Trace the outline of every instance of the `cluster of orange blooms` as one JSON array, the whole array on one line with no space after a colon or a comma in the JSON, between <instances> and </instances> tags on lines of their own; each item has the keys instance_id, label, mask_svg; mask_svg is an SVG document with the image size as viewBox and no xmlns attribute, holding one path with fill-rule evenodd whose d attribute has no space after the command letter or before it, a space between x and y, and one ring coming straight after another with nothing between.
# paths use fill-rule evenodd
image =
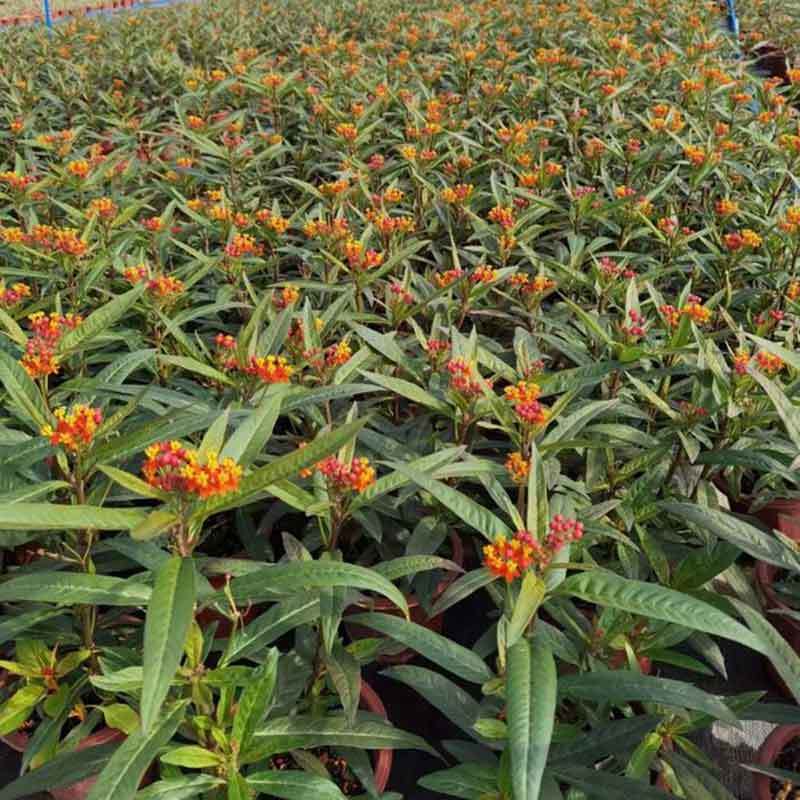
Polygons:
<instances>
[{"instance_id":1,"label":"cluster of orange blooms","mask_svg":"<svg viewBox=\"0 0 800 800\"><path fill-rule=\"evenodd\" d=\"M530 474L531 464L530 460L525 458L522 453L517 451L511 453L505 462L505 467L509 474L512 480L516 484L524 484L527 480Z\"/></svg>"},{"instance_id":2,"label":"cluster of orange blooms","mask_svg":"<svg viewBox=\"0 0 800 800\"><path fill-rule=\"evenodd\" d=\"M450 375L450 387L461 396L466 399L474 398L482 394L482 387L475 372L474 364L466 359L462 358L456 358L450 360L447 365L447 370Z\"/></svg>"},{"instance_id":3,"label":"cluster of orange blooms","mask_svg":"<svg viewBox=\"0 0 800 800\"><path fill-rule=\"evenodd\" d=\"M788 233L793 234L797 233L800 228L800 205L795 205L790 207L786 210L784 218L780 221L779 226L782 230Z\"/></svg>"},{"instance_id":4,"label":"cluster of orange blooms","mask_svg":"<svg viewBox=\"0 0 800 800\"><path fill-rule=\"evenodd\" d=\"M459 266L440 273L436 273L434 276L434 280L439 288L445 288L451 285L464 276L464 272Z\"/></svg>"},{"instance_id":5,"label":"cluster of orange blooms","mask_svg":"<svg viewBox=\"0 0 800 800\"><path fill-rule=\"evenodd\" d=\"M264 225L270 229L275 233L280 235L286 232L291 224L289 220L277 214L273 214L269 209L259 209L255 215L256 219L260 224Z\"/></svg>"},{"instance_id":6,"label":"cluster of orange blooms","mask_svg":"<svg viewBox=\"0 0 800 800\"><path fill-rule=\"evenodd\" d=\"M502 535L495 538L493 542L483 548L483 556L484 564L491 573L509 583L524 575L532 566L539 571L545 569L552 561L554 556L568 543L578 541L583 537L584 529L582 523L556 514L551 521L548 533L540 543L530 531L518 530L510 540Z\"/></svg>"},{"instance_id":7,"label":"cluster of orange blooms","mask_svg":"<svg viewBox=\"0 0 800 800\"><path fill-rule=\"evenodd\" d=\"M358 272L365 271L380 266L383 262L384 258L384 254L373 249L365 249L363 244L357 240L351 237L345 241L343 250L349 266L353 270Z\"/></svg>"},{"instance_id":8,"label":"cluster of orange blooms","mask_svg":"<svg viewBox=\"0 0 800 800\"><path fill-rule=\"evenodd\" d=\"M515 223L514 214L514 209L509 206L496 205L489 211L488 216L489 220L500 225L505 231L513 227Z\"/></svg>"},{"instance_id":9,"label":"cluster of orange blooms","mask_svg":"<svg viewBox=\"0 0 800 800\"><path fill-rule=\"evenodd\" d=\"M366 213L366 217L378 230L384 236L390 236L399 233L409 233L413 231L415 226L414 218L406 216L399 216L393 217L384 212L378 212L373 209L369 209Z\"/></svg>"},{"instance_id":10,"label":"cluster of orange blooms","mask_svg":"<svg viewBox=\"0 0 800 800\"><path fill-rule=\"evenodd\" d=\"M77 257L83 256L88 250L88 245L74 228L59 228L46 225L35 225L27 233L18 227L6 227L0 228L0 239L7 244L22 244L46 253L59 253L65 255Z\"/></svg>"},{"instance_id":11,"label":"cluster of orange blooms","mask_svg":"<svg viewBox=\"0 0 800 800\"><path fill-rule=\"evenodd\" d=\"M550 415L549 409L538 401L541 394L541 389L539 385L531 381L523 380L512 386L507 386L504 390L505 398L514 405L515 412L521 421L531 426L541 426L549 419Z\"/></svg>"},{"instance_id":12,"label":"cluster of orange blooms","mask_svg":"<svg viewBox=\"0 0 800 800\"><path fill-rule=\"evenodd\" d=\"M105 220L112 220L118 215L118 207L111 198L105 197L92 199L89 204L87 211L89 216L95 216Z\"/></svg>"},{"instance_id":13,"label":"cluster of orange blooms","mask_svg":"<svg viewBox=\"0 0 800 800\"><path fill-rule=\"evenodd\" d=\"M149 277L149 271L146 265L137 265L126 268L123 273L126 280L135 285L146 279L146 289L149 294L159 300L168 302L173 301L183 292L185 287L183 281L173 276L159 274Z\"/></svg>"},{"instance_id":14,"label":"cluster of orange blooms","mask_svg":"<svg viewBox=\"0 0 800 800\"><path fill-rule=\"evenodd\" d=\"M0 172L0 183L5 184L15 191L20 192L24 191L34 180L31 176L20 175L14 172L8 171Z\"/></svg>"},{"instance_id":15,"label":"cluster of orange blooms","mask_svg":"<svg viewBox=\"0 0 800 800\"><path fill-rule=\"evenodd\" d=\"M475 187L471 184L458 183L454 186L443 189L440 193L440 197L443 202L452 205L462 205L466 203L472 195Z\"/></svg>"},{"instance_id":16,"label":"cluster of orange blooms","mask_svg":"<svg viewBox=\"0 0 800 800\"><path fill-rule=\"evenodd\" d=\"M284 356L269 355L264 357L252 356L246 364L239 369L244 373L254 377L266 384L289 383L294 372L294 368Z\"/></svg>"},{"instance_id":17,"label":"cluster of orange blooms","mask_svg":"<svg viewBox=\"0 0 800 800\"><path fill-rule=\"evenodd\" d=\"M64 316L55 312L47 315L42 312L36 312L28 317L33 336L27 340L25 351L20 361L21 365L31 377L37 378L59 373L59 361L56 354L57 345L64 334L69 330L75 329L82 321L82 316L70 313Z\"/></svg>"},{"instance_id":18,"label":"cluster of orange blooms","mask_svg":"<svg viewBox=\"0 0 800 800\"><path fill-rule=\"evenodd\" d=\"M528 295L537 295L542 296L555 289L557 285L556 281L541 274L532 277L526 273L517 273L511 276L510 281L511 285L523 294Z\"/></svg>"},{"instance_id":19,"label":"cluster of orange blooms","mask_svg":"<svg viewBox=\"0 0 800 800\"><path fill-rule=\"evenodd\" d=\"M76 453L86 448L92 442L97 431L103 420L103 414L99 408L93 408L83 404L75 404L69 410L65 407L59 407L53 412L56 420L55 426L47 425L41 428L41 435L48 438L53 446L59 446Z\"/></svg>"},{"instance_id":20,"label":"cluster of orange blooms","mask_svg":"<svg viewBox=\"0 0 800 800\"><path fill-rule=\"evenodd\" d=\"M217 496L223 496L237 490L243 473L242 467L229 457L220 460L218 454L211 452L202 457L197 451L185 447L179 442L174 440L161 442L150 446L145 451L146 459L142 468L143 476L148 484L163 491L194 495L204 499Z\"/></svg>"},{"instance_id":21,"label":"cluster of orange blooms","mask_svg":"<svg viewBox=\"0 0 800 800\"><path fill-rule=\"evenodd\" d=\"M284 287L279 291L276 290L273 294L273 305L277 310L282 310L296 303L300 297L300 291L295 287L290 285Z\"/></svg>"},{"instance_id":22,"label":"cluster of orange blooms","mask_svg":"<svg viewBox=\"0 0 800 800\"><path fill-rule=\"evenodd\" d=\"M688 298L688 302L678 309L671 305L665 304L659 307L659 311L665 319L667 325L674 328L678 326L682 316L690 317L694 322L700 325L706 324L713 318L713 311L702 305L700 298L692 295Z\"/></svg>"},{"instance_id":23,"label":"cluster of orange blooms","mask_svg":"<svg viewBox=\"0 0 800 800\"><path fill-rule=\"evenodd\" d=\"M309 220L304 227L304 234L309 238L313 238L330 239L335 241L349 237L350 233L348 221L344 218L338 217L329 222L323 219Z\"/></svg>"},{"instance_id":24,"label":"cluster of orange blooms","mask_svg":"<svg viewBox=\"0 0 800 800\"><path fill-rule=\"evenodd\" d=\"M263 255L264 247L257 242L250 234L235 234L231 241L225 246L225 254L231 258L256 257Z\"/></svg>"},{"instance_id":25,"label":"cluster of orange blooms","mask_svg":"<svg viewBox=\"0 0 800 800\"><path fill-rule=\"evenodd\" d=\"M30 297L31 291L29 287L23 283L17 282L10 287L0 286L0 307L6 308L15 305L25 298Z\"/></svg>"},{"instance_id":26,"label":"cluster of orange blooms","mask_svg":"<svg viewBox=\"0 0 800 800\"><path fill-rule=\"evenodd\" d=\"M727 234L722 238L725 246L729 251L734 252L741 250L745 248L756 249L760 247L762 243L762 238L754 231L750 229L743 229L740 231Z\"/></svg>"},{"instance_id":27,"label":"cluster of orange blooms","mask_svg":"<svg viewBox=\"0 0 800 800\"><path fill-rule=\"evenodd\" d=\"M336 492L353 491L361 493L375 483L376 472L367 458L354 458L348 465L334 456L328 456L316 465L316 469L325 476L330 487Z\"/></svg>"}]
</instances>

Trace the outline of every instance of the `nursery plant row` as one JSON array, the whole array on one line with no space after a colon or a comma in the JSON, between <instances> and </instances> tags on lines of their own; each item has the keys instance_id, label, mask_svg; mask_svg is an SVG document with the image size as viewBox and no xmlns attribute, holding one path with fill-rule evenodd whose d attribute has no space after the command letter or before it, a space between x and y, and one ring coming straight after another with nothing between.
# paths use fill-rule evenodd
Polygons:
<instances>
[{"instance_id":1,"label":"nursery plant row","mask_svg":"<svg viewBox=\"0 0 800 800\"><path fill-rule=\"evenodd\" d=\"M318 800L430 796L485 800L732 800L729 776L696 744L703 729L755 719L778 725L749 770L756 800L787 800L800 784L800 491L800 200L798 190L800 71L778 29L757 29L764 8L744 5L740 43L727 34L724 8L697 0L425 0L284 0L251 4L222 0L44 27L10 28L0 33L0 737L20 754L20 776L0 791L0 800L47 792L56 800ZM768 664L774 681L744 694L708 692L709 678L728 679L730 647L744 647ZM414 790L392 760L409 749L428 765ZM418 725L387 685L420 710ZM777 52L783 68L763 73Z\"/></svg>"}]
</instances>

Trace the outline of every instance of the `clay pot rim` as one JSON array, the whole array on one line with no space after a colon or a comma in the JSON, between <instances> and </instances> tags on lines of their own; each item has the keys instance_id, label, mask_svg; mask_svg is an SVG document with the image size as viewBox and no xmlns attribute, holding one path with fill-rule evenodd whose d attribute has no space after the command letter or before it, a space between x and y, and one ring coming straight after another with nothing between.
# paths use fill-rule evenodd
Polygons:
<instances>
[{"instance_id":1,"label":"clay pot rim","mask_svg":"<svg viewBox=\"0 0 800 800\"><path fill-rule=\"evenodd\" d=\"M778 725L767 737L759 749L756 756L756 764L763 766L773 766L780 752L793 740L800 738L800 725ZM759 773L753 773L753 800L774 800L771 793L769 776Z\"/></svg>"},{"instance_id":2,"label":"clay pot rim","mask_svg":"<svg viewBox=\"0 0 800 800\"><path fill-rule=\"evenodd\" d=\"M393 763L393 749L382 749L375 752L374 761L374 774L376 789L380 795L386 790ZM360 690L360 703L369 711L388 720L388 714L380 697L372 687L362 676Z\"/></svg>"}]
</instances>

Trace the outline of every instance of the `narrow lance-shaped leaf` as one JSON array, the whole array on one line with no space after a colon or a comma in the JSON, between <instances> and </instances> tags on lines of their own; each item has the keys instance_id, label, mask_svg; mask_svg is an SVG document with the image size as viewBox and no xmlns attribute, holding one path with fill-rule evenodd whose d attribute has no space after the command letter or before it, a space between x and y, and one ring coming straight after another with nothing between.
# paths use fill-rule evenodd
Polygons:
<instances>
[{"instance_id":1,"label":"narrow lance-shaped leaf","mask_svg":"<svg viewBox=\"0 0 800 800\"><path fill-rule=\"evenodd\" d=\"M158 720L149 733L140 729L127 738L116 751L99 776L97 782L88 795L87 800L134 800L141 779L162 747L169 742L183 719L185 712L185 702L181 702L170 708L162 718Z\"/></svg>"},{"instance_id":2,"label":"narrow lance-shaped leaf","mask_svg":"<svg viewBox=\"0 0 800 800\"><path fill-rule=\"evenodd\" d=\"M511 778L514 800L538 800L555 722L557 676L554 659L550 650L540 643L521 639L507 651L507 689L506 693L508 728L508 745L510 754Z\"/></svg>"},{"instance_id":3,"label":"narrow lance-shaped leaf","mask_svg":"<svg viewBox=\"0 0 800 800\"><path fill-rule=\"evenodd\" d=\"M144 633L144 682L140 708L143 729L148 732L152 730L182 657L184 644L193 615L195 596L195 576L193 560L174 556L159 568L148 608Z\"/></svg>"}]
</instances>

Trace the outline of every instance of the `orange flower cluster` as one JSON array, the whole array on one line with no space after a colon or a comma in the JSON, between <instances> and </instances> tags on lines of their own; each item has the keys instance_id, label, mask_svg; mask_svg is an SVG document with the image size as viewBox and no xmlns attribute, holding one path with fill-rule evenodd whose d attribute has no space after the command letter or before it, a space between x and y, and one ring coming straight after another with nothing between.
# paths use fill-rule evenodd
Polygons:
<instances>
[{"instance_id":1,"label":"orange flower cluster","mask_svg":"<svg viewBox=\"0 0 800 800\"><path fill-rule=\"evenodd\" d=\"M549 565L556 554L568 543L578 541L584 536L584 525L574 519L566 518L557 513L551 520L548 533L543 542L539 542L531 532L526 530L517 531L510 541L504 536L498 536L493 543L483 547L484 564L493 574L504 579L510 584L532 566L541 571Z\"/></svg>"},{"instance_id":2,"label":"orange flower cluster","mask_svg":"<svg viewBox=\"0 0 800 800\"><path fill-rule=\"evenodd\" d=\"M439 288L445 288L451 285L462 277L463 277L464 273L462 269L457 267L434 275L434 279Z\"/></svg>"},{"instance_id":3,"label":"orange flower cluster","mask_svg":"<svg viewBox=\"0 0 800 800\"><path fill-rule=\"evenodd\" d=\"M383 262L384 258L384 254L371 249L365 250L363 244L351 237L347 239L344 245L344 254L351 269L358 271L365 271L380 266Z\"/></svg>"},{"instance_id":4,"label":"orange flower cluster","mask_svg":"<svg viewBox=\"0 0 800 800\"><path fill-rule=\"evenodd\" d=\"M535 427L545 424L551 415L549 409L537 400L542 392L538 384L530 381L519 381L516 385L506 387L504 391L505 398L514 405L515 412L520 420L525 424Z\"/></svg>"},{"instance_id":5,"label":"orange flower cluster","mask_svg":"<svg viewBox=\"0 0 800 800\"><path fill-rule=\"evenodd\" d=\"M274 214L265 208L256 212L256 220L261 224L265 225L275 233L280 235L286 232L290 225L290 221L282 216Z\"/></svg>"},{"instance_id":6,"label":"orange flower cluster","mask_svg":"<svg viewBox=\"0 0 800 800\"><path fill-rule=\"evenodd\" d=\"M117 215L118 211L118 207L111 198L105 197L93 199L87 209L88 216L95 216L105 220L113 220Z\"/></svg>"},{"instance_id":7,"label":"orange flower cluster","mask_svg":"<svg viewBox=\"0 0 800 800\"><path fill-rule=\"evenodd\" d=\"M716 212L719 216L726 217L733 216L739 212L739 204L735 201L728 199L721 199L716 202L715 207Z\"/></svg>"},{"instance_id":8,"label":"orange flower cluster","mask_svg":"<svg viewBox=\"0 0 800 800\"><path fill-rule=\"evenodd\" d=\"M220 461L217 453L208 453L203 460L198 452L184 447L177 440L160 442L145 449L146 459L142 469L144 477L148 484L163 491L194 495L204 499L228 494L238 489L243 470L232 458L225 458Z\"/></svg>"},{"instance_id":9,"label":"orange flower cluster","mask_svg":"<svg viewBox=\"0 0 800 800\"><path fill-rule=\"evenodd\" d=\"M511 285L523 294L530 295L537 295L541 296L553 290L557 285L556 281L544 275L537 275L533 277L525 273L517 273L510 278Z\"/></svg>"},{"instance_id":10,"label":"orange flower cluster","mask_svg":"<svg viewBox=\"0 0 800 800\"><path fill-rule=\"evenodd\" d=\"M498 271L486 265L478 265L470 276L470 282L475 284L482 283L491 283L497 279Z\"/></svg>"},{"instance_id":11,"label":"orange flower cluster","mask_svg":"<svg viewBox=\"0 0 800 800\"><path fill-rule=\"evenodd\" d=\"M358 135L357 127L351 123L342 122L335 126L335 130L336 134L346 141L351 142L355 141Z\"/></svg>"},{"instance_id":12,"label":"orange flower cluster","mask_svg":"<svg viewBox=\"0 0 800 800\"><path fill-rule=\"evenodd\" d=\"M315 466L325 476L331 488L336 492L353 491L361 493L375 483L376 472L367 458L354 458L349 465L343 462L334 456L329 456Z\"/></svg>"},{"instance_id":13,"label":"orange flower cluster","mask_svg":"<svg viewBox=\"0 0 800 800\"><path fill-rule=\"evenodd\" d=\"M515 223L514 216L514 209L509 206L496 205L489 211L488 216L489 220L500 225L505 231L513 227Z\"/></svg>"},{"instance_id":14,"label":"orange flower cluster","mask_svg":"<svg viewBox=\"0 0 800 800\"><path fill-rule=\"evenodd\" d=\"M73 452L78 452L86 448L92 441L103 420L102 411L98 408L94 408L81 404L73 405L68 411L66 407L60 407L55 410L54 415L56 419L55 427L48 425L41 428L41 435L48 438L52 445L62 447Z\"/></svg>"},{"instance_id":15,"label":"orange flower cluster","mask_svg":"<svg viewBox=\"0 0 800 800\"><path fill-rule=\"evenodd\" d=\"M84 255L88 249L87 243L81 239L77 231L70 228L57 228L47 225L35 225L27 233L17 227L0 228L0 239L8 244L21 244L46 253L60 253L64 255L79 257Z\"/></svg>"},{"instance_id":16,"label":"orange flower cluster","mask_svg":"<svg viewBox=\"0 0 800 800\"><path fill-rule=\"evenodd\" d=\"M761 371L770 376L777 374L784 368L785 364L781 358L766 351L759 351L756 355L756 361Z\"/></svg>"},{"instance_id":17,"label":"orange flower cluster","mask_svg":"<svg viewBox=\"0 0 800 800\"><path fill-rule=\"evenodd\" d=\"M450 385L453 390L466 399L474 398L482 393L482 388L480 383L476 378L474 367L472 363L463 358L456 358L449 361L447 365L447 370L450 375Z\"/></svg>"},{"instance_id":18,"label":"orange flower cluster","mask_svg":"<svg viewBox=\"0 0 800 800\"><path fill-rule=\"evenodd\" d=\"M325 365L330 368L340 366L347 362L352 357L352 351L347 341L342 341L328 347L325 352Z\"/></svg>"},{"instance_id":19,"label":"orange flower cluster","mask_svg":"<svg viewBox=\"0 0 800 800\"><path fill-rule=\"evenodd\" d=\"M666 323L669 327L677 327L680 322L681 316L689 316L696 324L701 325L707 324L712 318L713 314L712 310L702 305L700 298L690 295L686 304L679 309L669 304L665 304L659 307L659 311L665 319Z\"/></svg>"},{"instance_id":20,"label":"orange flower cluster","mask_svg":"<svg viewBox=\"0 0 800 800\"><path fill-rule=\"evenodd\" d=\"M786 297L791 301L797 301L800 296L800 281L796 280L792 280L786 290Z\"/></svg>"},{"instance_id":21,"label":"orange flower cluster","mask_svg":"<svg viewBox=\"0 0 800 800\"><path fill-rule=\"evenodd\" d=\"M458 205L465 204L470 198L474 190L474 184L469 184L459 183L454 186L443 189L440 193L440 197L442 201L450 205Z\"/></svg>"},{"instance_id":22,"label":"orange flower cluster","mask_svg":"<svg viewBox=\"0 0 800 800\"><path fill-rule=\"evenodd\" d=\"M390 236L397 233L409 233L414 230L415 224L413 217L401 216L393 217L385 213L378 213L373 209L369 209L366 213L367 218L380 232L384 236Z\"/></svg>"},{"instance_id":23,"label":"orange flower cluster","mask_svg":"<svg viewBox=\"0 0 800 800\"><path fill-rule=\"evenodd\" d=\"M309 238L313 238L330 239L336 241L346 238L350 235L348 220L338 217L329 222L321 219L317 220L309 220L304 227L304 234Z\"/></svg>"},{"instance_id":24,"label":"orange flower cluster","mask_svg":"<svg viewBox=\"0 0 800 800\"><path fill-rule=\"evenodd\" d=\"M19 362L30 376L36 378L56 374L59 370L59 362L56 356L56 346L64 333L77 327L82 321L82 317L71 313L66 315L62 315L54 312L47 316L42 312L37 312L29 316L30 325L33 335L27 342L25 352Z\"/></svg>"},{"instance_id":25,"label":"orange flower cluster","mask_svg":"<svg viewBox=\"0 0 800 800\"><path fill-rule=\"evenodd\" d=\"M67 165L67 171L73 176L82 179L87 177L91 169L89 161L81 159L79 160L70 161Z\"/></svg>"},{"instance_id":26,"label":"orange flower cluster","mask_svg":"<svg viewBox=\"0 0 800 800\"><path fill-rule=\"evenodd\" d=\"M225 254L231 258L240 258L250 256L259 256L263 255L264 249L262 245L258 244L254 238L247 234L236 234L231 241L225 248Z\"/></svg>"},{"instance_id":27,"label":"orange flower cluster","mask_svg":"<svg viewBox=\"0 0 800 800\"><path fill-rule=\"evenodd\" d=\"M9 288L4 287L0 288L0 307L8 308L20 302L24 298L31 296L31 290L25 283L15 283Z\"/></svg>"},{"instance_id":28,"label":"orange flower cluster","mask_svg":"<svg viewBox=\"0 0 800 800\"><path fill-rule=\"evenodd\" d=\"M755 232L750 229L742 229L741 231L727 234L723 237L723 242L726 248L731 252L735 252L745 248L756 249L760 247L762 243L762 238Z\"/></svg>"},{"instance_id":29,"label":"orange flower cluster","mask_svg":"<svg viewBox=\"0 0 800 800\"><path fill-rule=\"evenodd\" d=\"M516 484L524 484L527 480L530 474L531 464L530 460L524 458L521 452L512 452L507 459L505 463L505 467L509 474L512 480Z\"/></svg>"},{"instance_id":30,"label":"orange flower cluster","mask_svg":"<svg viewBox=\"0 0 800 800\"><path fill-rule=\"evenodd\" d=\"M287 286L278 291L274 292L272 301L275 308L279 310L282 310L296 303L300 297L300 292L295 286Z\"/></svg>"},{"instance_id":31,"label":"orange flower cluster","mask_svg":"<svg viewBox=\"0 0 800 800\"><path fill-rule=\"evenodd\" d=\"M795 205L788 208L783 219L779 224L779 227L784 231L791 234L797 233L800 228L800 205Z\"/></svg>"},{"instance_id":32,"label":"orange flower cluster","mask_svg":"<svg viewBox=\"0 0 800 800\"><path fill-rule=\"evenodd\" d=\"M34 180L34 177L21 175L14 172L8 171L4 172L0 172L0 183L5 184L15 191L20 192L24 191Z\"/></svg>"},{"instance_id":33,"label":"orange flower cluster","mask_svg":"<svg viewBox=\"0 0 800 800\"><path fill-rule=\"evenodd\" d=\"M289 383L294 369L283 356L269 355L265 357L251 356L246 366L242 367L241 371L248 375L256 377L262 382L268 384Z\"/></svg>"}]
</instances>

